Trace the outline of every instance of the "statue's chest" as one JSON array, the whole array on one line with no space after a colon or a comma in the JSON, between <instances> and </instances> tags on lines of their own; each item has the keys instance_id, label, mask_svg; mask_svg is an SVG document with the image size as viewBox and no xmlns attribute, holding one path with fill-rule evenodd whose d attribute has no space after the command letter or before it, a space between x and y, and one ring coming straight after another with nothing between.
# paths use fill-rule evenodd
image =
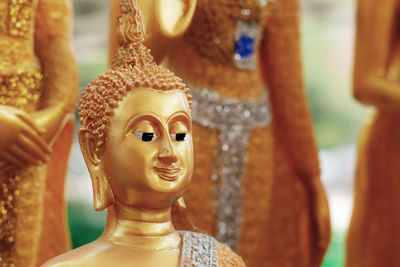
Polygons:
<instances>
[{"instance_id":1,"label":"statue's chest","mask_svg":"<svg viewBox=\"0 0 400 267\"><path fill-rule=\"evenodd\" d=\"M267 0L227 0L223 1L209 0L199 0L196 11L191 25L184 39L194 46L197 52L201 55L205 57L221 64L232 64L239 69L252 70L256 67L256 59L255 54L259 45L263 27L267 20Z\"/></svg>"},{"instance_id":2,"label":"statue's chest","mask_svg":"<svg viewBox=\"0 0 400 267\"><path fill-rule=\"evenodd\" d=\"M154 249L137 249L126 247L116 246L112 246L106 249L101 248L93 251L94 253L89 257L83 253L81 259L75 260L75 265L70 266L94 266L99 267L118 266L141 267L158 267L162 266L175 267L181 267L180 260L180 249L152 250ZM100 253L94 252L97 251Z\"/></svg>"},{"instance_id":3,"label":"statue's chest","mask_svg":"<svg viewBox=\"0 0 400 267\"><path fill-rule=\"evenodd\" d=\"M38 0L0 0L0 35L5 35L18 38L29 38L33 34L34 28L34 19Z\"/></svg>"}]
</instances>

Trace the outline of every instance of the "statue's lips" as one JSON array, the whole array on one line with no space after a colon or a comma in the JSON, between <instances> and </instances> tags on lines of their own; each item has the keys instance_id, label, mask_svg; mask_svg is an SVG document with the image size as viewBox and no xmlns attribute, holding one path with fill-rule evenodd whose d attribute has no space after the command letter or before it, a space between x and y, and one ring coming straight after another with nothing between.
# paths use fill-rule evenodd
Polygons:
<instances>
[{"instance_id":1,"label":"statue's lips","mask_svg":"<svg viewBox=\"0 0 400 267\"><path fill-rule=\"evenodd\" d=\"M154 167L155 172L158 174L161 179L169 181L173 181L177 180L178 176L179 173L181 169L180 167L164 168Z\"/></svg>"}]
</instances>

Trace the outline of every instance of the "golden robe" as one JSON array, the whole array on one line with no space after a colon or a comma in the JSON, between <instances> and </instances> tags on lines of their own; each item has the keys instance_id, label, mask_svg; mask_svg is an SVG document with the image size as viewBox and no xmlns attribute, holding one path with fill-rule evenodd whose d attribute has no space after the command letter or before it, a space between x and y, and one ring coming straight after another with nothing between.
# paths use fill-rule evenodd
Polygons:
<instances>
[{"instance_id":1,"label":"golden robe","mask_svg":"<svg viewBox=\"0 0 400 267\"><path fill-rule=\"evenodd\" d=\"M9 0L0 2L0 104L15 107L28 113L33 113L54 106L64 101L72 95L72 100L68 108L71 113L75 102L73 95L77 92L76 66L73 58L63 58L66 53L62 45L70 43L70 31L71 7L65 0ZM70 245L64 196L64 185L69 151L72 144L74 128L74 120L70 118L62 123L52 147L49 163L38 166L30 166L3 174L1 178L0 207L0 266L36 266L48 259L69 249ZM56 66L60 66L65 73L69 72L72 78L60 84L53 74L60 71ZM0 161L0 166L6 163Z\"/></svg>"},{"instance_id":2,"label":"golden robe","mask_svg":"<svg viewBox=\"0 0 400 267\"><path fill-rule=\"evenodd\" d=\"M356 98L366 104L374 105L374 111L369 116L362 130L359 140L357 166L355 175L353 212L347 238L346 267L400 266L400 256L398 252L400 248L399 236L400 232L400 199L399 195L400 177L400 167L398 163L400 158L400 109L399 94L393 94L389 92L400 92L400 57L398 25L399 25L399 1L393 0L384 1L368 0L358 1L354 78L354 93Z\"/></svg>"},{"instance_id":3,"label":"golden robe","mask_svg":"<svg viewBox=\"0 0 400 267\"><path fill-rule=\"evenodd\" d=\"M272 266L320 266L327 247L330 234L328 209L326 205L325 194L319 180L320 170L309 111L303 85L300 49L299 14L299 0L270 1L258 0L198 0L195 14L190 26L183 36L174 39L162 38L149 41L156 51L167 54L161 56L167 68L173 71L188 84L194 97L192 114L195 163L193 179L185 198L188 207L186 213L176 212L173 224L181 229L204 232L217 237L218 241L231 244L249 267ZM254 49L255 69L242 69L237 66L235 49L243 49L235 45L244 45L245 54ZM119 1L114 1L112 9L110 53L111 59L117 44L114 31ZM257 127L257 120L248 123L253 113L242 109L248 107L262 115L267 101L271 113L265 112L265 120L256 116L260 123ZM257 37L251 41L246 34L252 31L257 28ZM241 41L236 31L243 26L240 20L245 20ZM231 110L236 110L244 119L235 121L239 117L230 115ZM234 179L221 179L225 173L233 173ZM227 180L236 192L231 192L223 184ZM228 214L222 222L218 219L226 210ZM229 237L226 241L221 239L227 232ZM231 162L225 168L221 162ZM164 45L166 49L157 49ZM198 109L199 103L204 107ZM208 100L211 106L205 105ZM219 104L224 101L225 106Z\"/></svg>"},{"instance_id":4,"label":"golden robe","mask_svg":"<svg viewBox=\"0 0 400 267\"><path fill-rule=\"evenodd\" d=\"M195 16L189 29L180 41L175 42L166 61L167 67L187 82L193 93L200 88L208 88L218 93L221 97L244 101L256 101L269 94L272 122L267 126L253 128L248 138L246 153L247 158L242 179L242 190L243 196L237 252L249 267L272 266L320 266L326 248L317 248L318 233L311 214L314 206L309 181L320 173L316 147L312 130L311 119L303 87L299 37L299 8L297 0L275 1L266 6L259 21L261 28L261 40L256 46L257 67L253 70L242 70L235 67L226 52L230 37L235 29L238 11L235 7L240 1L227 1L199 0ZM215 152L220 147L219 130L202 126L194 120L193 131L195 154L195 165L192 183L185 196L189 221L182 216L176 216L174 225L185 228L192 223L200 230L215 236L218 225L215 188L219 184L211 178L214 174L216 157ZM245 1L250 3L251 14L256 14L253 8L259 1Z\"/></svg>"}]
</instances>

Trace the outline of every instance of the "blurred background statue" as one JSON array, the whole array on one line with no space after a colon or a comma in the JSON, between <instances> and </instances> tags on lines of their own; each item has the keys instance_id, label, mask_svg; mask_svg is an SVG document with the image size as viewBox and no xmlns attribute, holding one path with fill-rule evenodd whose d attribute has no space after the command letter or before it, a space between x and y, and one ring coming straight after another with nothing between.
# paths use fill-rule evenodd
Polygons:
<instances>
[{"instance_id":1,"label":"blurred background statue","mask_svg":"<svg viewBox=\"0 0 400 267\"><path fill-rule=\"evenodd\" d=\"M84 158L92 179L94 195L94 208L99 211L107 208L107 223L103 235L96 241L55 258L43 266L136 266L140 267L155 266L182 267L186 266L235 267L245 267L243 261L226 246L219 243L212 237L202 234L183 231L178 233L173 226L171 216L172 206L178 201L183 209L181 198L191 180L193 171L193 154L192 127L190 111L191 99L188 88L171 72L159 66L154 62L149 49L143 46L144 32L142 16L136 0L124 0L121 5L120 30L119 39L121 46L111 68L88 85L82 96L80 112L82 127L79 132L79 140Z\"/></svg>"},{"instance_id":2,"label":"blurred background statue","mask_svg":"<svg viewBox=\"0 0 400 267\"><path fill-rule=\"evenodd\" d=\"M400 136L399 132L400 122L400 14L400 2L396 0L381 1L366 0L358 2L357 27L354 74L354 96L360 101L375 108L366 123L359 140L358 157L355 186L355 200L352 218L347 240L347 253L346 266L355 267L400 266L400 260L399 248L400 244L400 198L399 194L400 182Z\"/></svg>"},{"instance_id":3,"label":"blurred background statue","mask_svg":"<svg viewBox=\"0 0 400 267\"><path fill-rule=\"evenodd\" d=\"M35 266L56 255L70 248L64 201L64 180L68 156L73 134L74 122L71 114L75 107L78 90L77 67L71 49L71 2L67 0L12 0L0 2L0 184L0 266Z\"/></svg>"},{"instance_id":4,"label":"blurred background statue","mask_svg":"<svg viewBox=\"0 0 400 267\"><path fill-rule=\"evenodd\" d=\"M145 0L139 1L144 12L148 38L146 43L152 50L157 61L162 62L187 82L193 96L193 122L195 165L193 183L186 196L188 207L187 214L195 226L233 248L241 255L248 266L319 266L329 243L330 233L329 213L324 190L319 179L320 171L309 112L303 89L302 72L299 42L299 6L297 0L278 1L250 0L210 0L184 1ZM115 25L111 25L110 58L116 51ZM175 217L177 227L187 229L189 224L183 215ZM118 13L119 0L114 0L112 8L114 21Z\"/></svg>"}]
</instances>

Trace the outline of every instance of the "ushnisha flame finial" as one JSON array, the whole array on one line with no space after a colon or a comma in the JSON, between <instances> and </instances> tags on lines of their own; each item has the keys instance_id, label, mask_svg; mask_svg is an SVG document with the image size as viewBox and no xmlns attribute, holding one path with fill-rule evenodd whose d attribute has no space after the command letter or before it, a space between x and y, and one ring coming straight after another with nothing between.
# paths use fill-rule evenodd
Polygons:
<instances>
[{"instance_id":1,"label":"ushnisha flame finial","mask_svg":"<svg viewBox=\"0 0 400 267\"><path fill-rule=\"evenodd\" d=\"M145 37L144 30L143 17L137 2L134 0L123 0L120 5L121 13L118 19L119 23L117 35L120 47L116 56L113 61L112 68L123 67L133 67L137 65L144 67L147 65L156 65L150 53L150 49L146 48L143 44Z\"/></svg>"},{"instance_id":2,"label":"ushnisha flame finial","mask_svg":"<svg viewBox=\"0 0 400 267\"><path fill-rule=\"evenodd\" d=\"M149 88L157 90L165 91L177 89L182 91L186 94L190 106L191 102L191 97L189 90L179 77L177 77L170 71L156 64L150 53L150 49L144 46L144 32L143 17L136 0L123 0L121 4L121 15L119 18L119 27L118 38L121 45L110 69L93 80L86 88L82 95L79 111L80 121L82 125L96 136L96 153L102 153L103 149L109 122L109 117L113 115L113 110L118 106L118 102L130 91L136 88Z\"/></svg>"},{"instance_id":3,"label":"ushnisha flame finial","mask_svg":"<svg viewBox=\"0 0 400 267\"><path fill-rule=\"evenodd\" d=\"M145 38L144 30L143 17L137 2L134 0L123 0L120 6L121 10L121 14L118 19L119 23L117 35L120 47L116 56L113 61L112 68L121 67L126 67L139 65L143 67L147 65L157 65L150 54L150 50L143 45L143 42Z\"/></svg>"},{"instance_id":4,"label":"ushnisha flame finial","mask_svg":"<svg viewBox=\"0 0 400 267\"><path fill-rule=\"evenodd\" d=\"M143 43L145 38L144 34L144 30L143 17L138 6L138 3L134 0L123 0L120 7L121 11L121 14L119 18L118 17L119 25L118 40L121 47L128 44Z\"/></svg>"}]
</instances>

